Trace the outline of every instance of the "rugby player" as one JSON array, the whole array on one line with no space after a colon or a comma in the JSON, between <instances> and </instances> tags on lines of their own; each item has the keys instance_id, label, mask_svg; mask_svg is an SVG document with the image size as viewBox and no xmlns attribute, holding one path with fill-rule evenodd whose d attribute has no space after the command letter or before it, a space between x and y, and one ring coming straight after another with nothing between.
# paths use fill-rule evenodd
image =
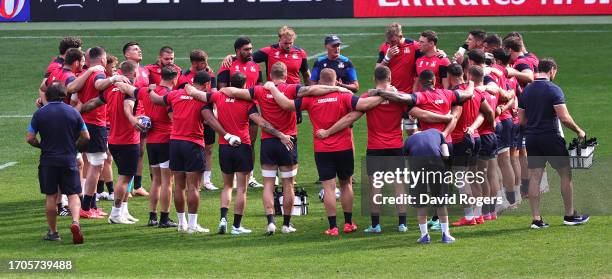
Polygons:
<instances>
[{"instance_id":1,"label":"rugby player","mask_svg":"<svg viewBox=\"0 0 612 279\"><path fill-rule=\"evenodd\" d=\"M525 129L526 145L528 154L529 182L529 197L533 220L530 228L536 229L545 228L549 225L543 220L540 214L540 189L539 185L547 162L556 170L560 178L561 192L565 209L563 225L577 225L586 223L589 219L589 215L579 215L574 207L572 177L565 141L560 135L559 120L565 126L575 132L580 140L584 142L586 133L574 122L565 104L565 98L561 89L552 82L557 75L557 65L553 59L542 59L538 64L536 80L526 87L523 94L519 99L519 115L521 122Z\"/></svg>"},{"instance_id":2,"label":"rugby player","mask_svg":"<svg viewBox=\"0 0 612 279\"><path fill-rule=\"evenodd\" d=\"M353 174L354 161L353 152L352 130L348 128L326 139L320 139L314 136L316 131L327 128L340 119L350 111L355 110L365 111L374 107L384 101L379 97L360 98L349 94L345 94L339 91L320 96L304 97L291 100L279 91L273 89L271 92L275 100L283 109L291 111L303 109L308 111L313 128L315 159L319 175L319 179L322 183L324 191L324 201L329 224L329 229L324 232L328 235L338 236L338 228L336 222L336 202L335 193L336 183L335 179L337 175L340 181L341 201L345 219L344 232L349 233L357 231L357 226L352 220L353 195L351 178ZM331 69L322 69L319 84L324 85L334 85L336 81L335 71Z\"/></svg>"},{"instance_id":3,"label":"rugby player","mask_svg":"<svg viewBox=\"0 0 612 279\"><path fill-rule=\"evenodd\" d=\"M262 174L264 178L263 204L268 224L266 232L270 235L276 232L276 227L274 216L274 189L275 179L280 169L283 191L283 210L288 213L292 211L294 198L294 182L298 166L296 114L282 109L273 99L269 89L259 86L254 86L249 89L229 88L224 88L220 91L232 98L250 100L258 103L264 119L269 122L281 132L291 137L294 148L288 150L280 139L266 131L262 131L260 155ZM280 92L290 99L295 99L299 97L313 95L321 95L336 91L351 92L347 89L336 86L317 85L309 86L301 86L297 84L286 85L287 69L284 63L278 62L272 66L271 71L272 82ZM290 222L291 214L284 214L283 221L282 233L291 233L297 231Z\"/></svg>"},{"instance_id":4,"label":"rugby player","mask_svg":"<svg viewBox=\"0 0 612 279\"><path fill-rule=\"evenodd\" d=\"M357 73L351 60L347 57L340 54L342 42L337 35L327 35L324 40L324 45L327 53L318 57L312 69L312 75L310 79L310 84L316 84L319 79L319 74L322 69L326 68L330 68L334 70L338 79L336 85L350 90L355 93L359 91L359 83L357 79Z\"/></svg>"},{"instance_id":5,"label":"rugby player","mask_svg":"<svg viewBox=\"0 0 612 279\"><path fill-rule=\"evenodd\" d=\"M58 47L59 51L59 56L54 57L47 67L42 81L39 87L39 98L36 103L40 105L46 104L45 97L46 88L47 80L51 74L57 70L62 69L65 62L65 55L68 50L72 48L78 49L80 50L83 44L81 38L68 36L63 38L60 42Z\"/></svg>"},{"instance_id":6,"label":"rugby player","mask_svg":"<svg viewBox=\"0 0 612 279\"><path fill-rule=\"evenodd\" d=\"M469 32L465 42L453 56L453 60L459 64L464 64L465 53L472 50L479 49L484 50L484 41L486 37L486 32L480 29L474 29Z\"/></svg>"},{"instance_id":7,"label":"rugby player","mask_svg":"<svg viewBox=\"0 0 612 279\"><path fill-rule=\"evenodd\" d=\"M81 116L71 107L61 102L67 95L66 87L60 82L53 82L46 89L45 98L48 104L35 112L29 125L26 140L31 146L41 149L40 163L38 172L41 193L46 194L46 204L45 209L49 231L43 239L49 241L61 241L57 228L56 205L58 190L68 196L68 202L72 217L71 229L74 244L82 244L84 241L79 222L80 201L78 196L81 191L81 185L78 170L76 164L77 149L83 148L89 140L89 134ZM40 142L35 136L40 133Z\"/></svg>"},{"instance_id":8,"label":"rugby player","mask_svg":"<svg viewBox=\"0 0 612 279\"><path fill-rule=\"evenodd\" d=\"M113 177L112 162L113 160L111 152L107 150L107 158L104 163L101 175L101 178L98 182L96 196L98 199L105 200L114 201L114 188ZM118 61L117 57L111 55L107 55L107 64L105 70L105 74L108 76L112 76L116 74L117 70ZM106 125L107 131L110 135L110 124L109 117L107 117ZM109 116L111 110L107 105L107 116ZM107 188L107 191L104 191L104 184Z\"/></svg>"},{"instance_id":9,"label":"rugby player","mask_svg":"<svg viewBox=\"0 0 612 279\"><path fill-rule=\"evenodd\" d=\"M448 88L449 86L447 75L447 68L450 63L449 59L445 57L439 57L437 47L438 37L436 32L430 30L426 30L420 34L419 43L419 50L423 55L416 59L416 75L418 75L425 70L430 70L434 72L437 81L436 88ZM417 83L414 83L414 92L417 88Z\"/></svg>"}]
</instances>

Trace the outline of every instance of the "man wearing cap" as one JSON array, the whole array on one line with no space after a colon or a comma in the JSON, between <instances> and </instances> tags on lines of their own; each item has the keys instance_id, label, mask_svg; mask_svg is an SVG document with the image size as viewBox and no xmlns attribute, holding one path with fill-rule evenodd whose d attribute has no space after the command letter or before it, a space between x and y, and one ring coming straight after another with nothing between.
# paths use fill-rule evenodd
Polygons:
<instances>
[{"instance_id":1,"label":"man wearing cap","mask_svg":"<svg viewBox=\"0 0 612 279\"><path fill-rule=\"evenodd\" d=\"M342 43L340 39L337 35L329 35L325 37L324 43L327 53L318 57L312 69L312 74L310 78L310 84L316 84L319 80L319 74L323 68L328 68L333 69L336 73L337 78L336 85L350 90L355 93L359 90L359 84L357 78L357 74L352 62L346 56L340 55L341 45Z\"/></svg>"}]
</instances>

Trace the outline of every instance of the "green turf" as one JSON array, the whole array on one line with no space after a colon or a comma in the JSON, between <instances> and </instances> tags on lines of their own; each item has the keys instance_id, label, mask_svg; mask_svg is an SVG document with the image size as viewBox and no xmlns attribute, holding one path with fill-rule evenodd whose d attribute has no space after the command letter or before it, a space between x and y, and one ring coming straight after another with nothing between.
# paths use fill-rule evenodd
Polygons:
<instances>
[{"instance_id":1,"label":"green turf","mask_svg":"<svg viewBox=\"0 0 612 279\"><path fill-rule=\"evenodd\" d=\"M321 203L315 199L319 188L311 183L317 177L312 154L311 127L306 117L300 128L300 170L297 181L306 187L311 197L311 213L306 217L295 217L294 222L299 231L294 235L262 236L265 223L261 201L261 190L250 191L244 226L255 230L253 235L236 237L211 235L201 236L178 235L175 231L144 228L148 200L135 197L130 203L130 212L142 220L137 226L109 226L102 220L84 220L82 224L87 243L79 247L70 246L67 220L61 219L60 234L66 238L62 243L44 243L40 240L46 229L36 174L38 150L28 146L23 140L29 118L5 116L29 116L34 110L32 103L44 69L56 51L58 39L66 35L83 35L86 46L101 45L117 56L123 44L132 39L140 42L147 63L152 63L160 46L171 45L176 50L179 66L187 66L187 53L194 48L203 48L210 54L213 67L218 68L219 58L232 51L234 37L241 34L251 34L256 48L274 42L275 28L206 29L86 30L73 31L68 26L66 30L34 31L0 31L0 94L3 98L0 108L0 164L17 161L17 165L0 170L0 259L34 258L55 259L73 259L76 272L59 276L124 277L348 277L509 277L611 277L612 271L609 262L612 238L607 226L612 224L606 208L610 195L609 159L601 158L596 169L577 173L577 207L599 213L588 225L574 228L560 226L560 200L556 186L545 197L544 204L552 227L545 231L528 231L530 218L524 214L516 214L479 227L453 230L458 242L450 246L435 244L426 247L415 245L418 232L414 218L409 218L410 233L404 234L393 232L397 221L391 217L382 218L385 234L369 237L360 233L333 239L321 235L327 224ZM587 133L600 139L597 155L611 155L612 150L606 143L612 140L612 134L607 126L611 119L608 107L609 70L612 63L607 57L612 50L612 25L487 26L487 30L503 33L518 29L523 31L528 48L540 57L554 56L560 66L557 83L565 90L569 110ZM299 27L297 43L311 55L321 51L324 34L337 32L348 47L342 51L356 64L362 89L372 87L371 77L378 47L383 38L383 25L366 27ZM451 54L464 39L464 32L475 26L434 27L440 34L440 47ZM218 193L204 192L202 196L200 224L210 228L216 227L218 215ZM365 121L361 120L355 125L356 175L360 181L360 158L365 152ZM2 276L58 276L54 274L2 274ZM357 216L357 223L363 228L370 218ZM220 186L220 173L216 167L212 180ZM405 31L412 37L425 27ZM528 204L524 203L518 213L529 213ZM110 202L100 202L103 208L110 210ZM357 196L355 214L359 215L359 201Z\"/></svg>"}]
</instances>

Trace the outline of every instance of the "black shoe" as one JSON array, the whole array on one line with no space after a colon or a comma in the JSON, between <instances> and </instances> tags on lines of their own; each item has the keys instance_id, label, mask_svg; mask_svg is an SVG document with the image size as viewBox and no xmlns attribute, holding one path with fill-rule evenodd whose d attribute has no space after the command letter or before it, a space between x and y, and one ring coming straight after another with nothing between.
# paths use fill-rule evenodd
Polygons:
<instances>
[{"instance_id":1,"label":"black shoe","mask_svg":"<svg viewBox=\"0 0 612 279\"><path fill-rule=\"evenodd\" d=\"M152 227L152 226L156 226L158 225L158 221L155 219L149 219L147 226Z\"/></svg>"},{"instance_id":2,"label":"black shoe","mask_svg":"<svg viewBox=\"0 0 612 279\"><path fill-rule=\"evenodd\" d=\"M50 230L48 232L43 239L43 240L48 241L61 241L61 239L58 233L58 232L53 233L52 234Z\"/></svg>"},{"instance_id":3,"label":"black shoe","mask_svg":"<svg viewBox=\"0 0 612 279\"><path fill-rule=\"evenodd\" d=\"M549 224L546 223L542 220L533 220L531 226L532 229L536 229L547 228L549 227Z\"/></svg>"},{"instance_id":4,"label":"black shoe","mask_svg":"<svg viewBox=\"0 0 612 279\"><path fill-rule=\"evenodd\" d=\"M564 216L564 225L568 225L570 226L583 224L589 221L589 216L587 215L577 215L579 214L575 211L573 215L574 216Z\"/></svg>"},{"instance_id":5,"label":"black shoe","mask_svg":"<svg viewBox=\"0 0 612 279\"><path fill-rule=\"evenodd\" d=\"M58 211L58 216L70 216L71 214L69 210L67 209L62 207L61 210Z\"/></svg>"},{"instance_id":6,"label":"black shoe","mask_svg":"<svg viewBox=\"0 0 612 279\"><path fill-rule=\"evenodd\" d=\"M179 225L170 219L169 218L167 222L160 222L158 225L159 228L171 228L176 227Z\"/></svg>"}]
</instances>

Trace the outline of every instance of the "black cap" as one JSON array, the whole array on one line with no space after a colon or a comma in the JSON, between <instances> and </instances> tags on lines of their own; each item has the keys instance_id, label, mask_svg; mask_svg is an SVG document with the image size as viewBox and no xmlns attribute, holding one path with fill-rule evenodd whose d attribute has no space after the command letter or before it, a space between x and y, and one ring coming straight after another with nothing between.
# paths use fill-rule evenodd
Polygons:
<instances>
[{"instance_id":1,"label":"black cap","mask_svg":"<svg viewBox=\"0 0 612 279\"><path fill-rule=\"evenodd\" d=\"M337 35L332 34L327 36L326 36L324 41L325 45L331 44L334 45L338 44L342 44L341 40L340 39Z\"/></svg>"}]
</instances>

